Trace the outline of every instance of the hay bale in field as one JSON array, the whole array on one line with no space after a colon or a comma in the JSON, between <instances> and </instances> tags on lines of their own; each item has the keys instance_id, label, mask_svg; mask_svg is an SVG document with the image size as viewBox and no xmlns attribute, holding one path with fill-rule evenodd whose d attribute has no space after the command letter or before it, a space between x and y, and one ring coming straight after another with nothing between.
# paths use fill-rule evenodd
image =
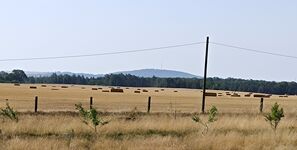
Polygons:
<instances>
[{"instance_id":1,"label":"hay bale in field","mask_svg":"<svg viewBox=\"0 0 297 150\"><path fill-rule=\"evenodd\" d=\"M218 96L217 95L217 93L209 92L205 92L205 96L214 97Z\"/></svg>"},{"instance_id":2,"label":"hay bale in field","mask_svg":"<svg viewBox=\"0 0 297 150\"><path fill-rule=\"evenodd\" d=\"M127 86L126 89L129 89Z\"/></svg>"},{"instance_id":3,"label":"hay bale in field","mask_svg":"<svg viewBox=\"0 0 297 150\"><path fill-rule=\"evenodd\" d=\"M230 96L233 97L241 97L238 93L234 93Z\"/></svg>"},{"instance_id":4,"label":"hay bale in field","mask_svg":"<svg viewBox=\"0 0 297 150\"><path fill-rule=\"evenodd\" d=\"M119 88L115 88L117 89L113 88L112 87L111 92L122 93L124 92L124 90Z\"/></svg>"},{"instance_id":5,"label":"hay bale in field","mask_svg":"<svg viewBox=\"0 0 297 150\"><path fill-rule=\"evenodd\" d=\"M35 86L31 86L28 88L33 89L37 89L37 87Z\"/></svg>"},{"instance_id":6,"label":"hay bale in field","mask_svg":"<svg viewBox=\"0 0 297 150\"><path fill-rule=\"evenodd\" d=\"M20 84L19 83L15 83L14 86L20 86Z\"/></svg>"},{"instance_id":7,"label":"hay bale in field","mask_svg":"<svg viewBox=\"0 0 297 150\"><path fill-rule=\"evenodd\" d=\"M102 90L104 88L99 87L98 89Z\"/></svg>"},{"instance_id":8,"label":"hay bale in field","mask_svg":"<svg viewBox=\"0 0 297 150\"><path fill-rule=\"evenodd\" d=\"M288 98L288 95L281 95L278 97L284 98Z\"/></svg>"},{"instance_id":9,"label":"hay bale in field","mask_svg":"<svg viewBox=\"0 0 297 150\"><path fill-rule=\"evenodd\" d=\"M102 92L111 92L108 90L102 90Z\"/></svg>"},{"instance_id":10,"label":"hay bale in field","mask_svg":"<svg viewBox=\"0 0 297 150\"><path fill-rule=\"evenodd\" d=\"M142 92L148 92L148 90L144 89L143 88Z\"/></svg>"},{"instance_id":11,"label":"hay bale in field","mask_svg":"<svg viewBox=\"0 0 297 150\"><path fill-rule=\"evenodd\" d=\"M155 90L155 92L159 92L159 90Z\"/></svg>"},{"instance_id":12,"label":"hay bale in field","mask_svg":"<svg viewBox=\"0 0 297 150\"><path fill-rule=\"evenodd\" d=\"M164 91L166 89L161 89L161 91Z\"/></svg>"},{"instance_id":13,"label":"hay bale in field","mask_svg":"<svg viewBox=\"0 0 297 150\"><path fill-rule=\"evenodd\" d=\"M68 88L68 86L61 86L61 88Z\"/></svg>"},{"instance_id":14,"label":"hay bale in field","mask_svg":"<svg viewBox=\"0 0 297 150\"><path fill-rule=\"evenodd\" d=\"M141 91L137 90L135 91L133 92L135 93L141 93Z\"/></svg>"},{"instance_id":15,"label":"hay bale in field","mask_svg":"<svg viewBox=\"0 0 297 150\"><path fill-rule=\"evenodd\" d=\"M176 89L174 92L178 92Z\"/></svg>"},{"instance_id":16,"label":"hay bale in field","mask_svg":"<svg viewBox=\"0 0 297 150\"><path fill-rule=\"evenodd\" d=\"M41 85L41 87L47 87L47 85Z\"/></svg>"},{"instance_id":17,"label":"hay bale in field","mask_svg":"<svg viewBox=\"0 0 297 150\"><path fill-rule=\"evenodd\" d=\"M85 89L85 87L81 87L81 89Z\"/></svg>"},{"instance_id":18,"label":"hay bale in field","mask_svg":"<svg viewBox=\"0 0 297 150\"><path fill-rule=\"evenodd\" d=\"M226 95L230 96L231 94L230 93L226 93Z\"/></svg>"},{"instance_id":19,"label":"hay bale in field","mask_svg":"<svg viewBox=\"0 0 297 150\"><path fill-rule=\"evenodd\" d=\"M252 94L246 94L243 96L248 97L252 96L250 95Z\"/></svg>"},{"instance_id":20,"label":"hay bale in field","mask_svg":"<svg viewBox=\"0 0 297 150\"><path fill-rule=\"evenodd\" d=\"M92 88L92 90L98 90L98 88Z\"/></svg>"},{"instance_id":21,"label":"hay bale in field","mask_svg":"<svg viewBox=\"0 0 297 150\"><path fill-rule=\"evenodd\" d=\"M261 94L255 94L252 96L259 98L270 98L271 95Z\"/></svg>"},{"instance_id":22,"label":"hay bale in field","mask_svg":"<svg viewBox=\"0 0 297 150\"><path fill-rule=\"evenodd\" d=\"M138 89L136 90L140 90L142 89Z\"/></svg>"},{"instance_id":23,"label":"hay bale in field","mask_svg":"<svg viewBox=\"0 0 297 150\"><path fill-rule=\"evenodd\" d=\"M58 90L60 89L53 88L50 90Z\"/></svg>"}]
</instances>

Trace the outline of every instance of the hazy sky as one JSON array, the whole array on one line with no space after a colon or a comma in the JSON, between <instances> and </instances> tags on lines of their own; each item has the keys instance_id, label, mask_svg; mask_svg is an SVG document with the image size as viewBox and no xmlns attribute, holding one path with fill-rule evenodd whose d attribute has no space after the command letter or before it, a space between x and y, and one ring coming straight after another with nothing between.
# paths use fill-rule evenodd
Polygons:
<instances>
[{"instance_id":1,"label":"hazy sky","mask_svg":"<svg viewBox=\"0 0 297 150\"><path fill-rule=\"evenodd\" d=\"M0 4L0 59L70 55L74 55L111 52L115 51L147 48L187 43L205 41L207 35L211 36L210 41L223 43L272 52L297 56L297 0L248 0L244 1L234 0L214 0L210 1L190 0L109 0L102 1L88 0L12 0L6 1L2 0ZM104 73L145 68L170 69L188 72L198 75L203 75L205 44L150 52L68 59L0 62L0 70L11 70L17 68L30 71L64 71L94 73ZM292 59L241 51L234 49L211 45L209 51L209 76L226 77L237 77L250 79L297 81L297 59Z\"/></svg>"}]
</instances>

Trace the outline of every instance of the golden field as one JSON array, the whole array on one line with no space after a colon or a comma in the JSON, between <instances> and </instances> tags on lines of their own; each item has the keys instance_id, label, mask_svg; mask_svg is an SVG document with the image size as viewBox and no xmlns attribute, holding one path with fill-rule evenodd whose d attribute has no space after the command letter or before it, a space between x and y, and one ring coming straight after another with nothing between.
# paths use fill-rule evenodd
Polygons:
<instances>
[{"instance_id":1,"label":"golden field","mask_svg":"<svg viewBox=\"0 0 297 150\"><path fill-rule=\"evenodd\" d=\"M35 85L31 85L23 84L19 86L15 86L12 84L0 84L0 107L5 106L6 98L13 108L20 112L20 121L17 123L5 119L1 119L0 128L0 149L112 149L153 150L157 149L174 150L193 150L200 149L227 150L284 149L293 150L297 149L297 96L291 96L287 98L281 98L276 95L264 100L264 113L268 112L273 103L277 102L284 108L285 116L281 122L276 132L271 129L269 124L264 119L263 114L259 114L259 98L247 97L243 97L244 92L238 92L242 97L232 97L225 95L225 91L211 91L224 94L220 97L207 97L206 102L206 109L213 105L219 109L218 120L210 125L209 132L205 135L201 135L202 127L198 124L193 122L191 118L192 114L196 112L200 112L202 95L201 90L181 89L171 89L165 88L163 92L160 88L139 88L148 90L148 92L134 93L138 88L129 88L124 87L124 93L120 93L102 92L102 90L92 90L92 88L102 88L106 90L111 88L105 87L74 85L63 85L69 88L61 88L62 85L46 85L46 87L41 87L41 84ZM81 102L84 106L88 106L91 95L94 99L94 107L97 108L104 120L110 121L110 123L100 128L96 134L89 127L82 123L77 113L75 113L74 104ZM39 96L39 109L42 113L34 114L34 97ZM146 114L147 101L148 96L152 96L151 114ZM126 120L131 114L135 115L136 120ZM36 86L38 89L30 89L29 86ZM206 113L201 119L207 119ZM136 107L136 113L132 111ZM154 91L159 89L159 93Z\"/></svg>"},{"instance_id":2,"label":"golden field","mask_svg":"<svg viewBox=\"0 0 297 150\"><path fill-rule=\"evenodd\" d=\"M52 111L74 111L74 104L81 103L86 106L88 106L90 97L93 97L94 107L103 112L118 112L129 111L136 107L140 111L146 112L147 106L147 100L150 95L152 97L151 112L170 112L175 109L177 112L192 113L201 111L201 105L202 93L200 89L176 89L164 88L164 91L160 90L163 88L138 88L122 87L124 89L124 93L120 93L104 92L100 89L96 90L92 90L92 88L101 88L104 90L110 90L111 87L92 86L82 85L46 85L46 87L42 87L41 84L22 84L19 86L15 86L12 84L0 84L0 106L4 106L7 98L12 106L19 111L23 112L26 111L34 111L34 100L35 96L39 96L38 109L45 112ZM210 90L210 92L224 93L222 97L207 97L206 102L206 108L208 108L212 105L214 105L219 109L221 113L258 113L260 98L246 97L242 96L247 92L238 92L242 97L231 97L226 95L224 91L218 91ZM297 113L297 96L290 96L287 98L281 98L277 95L273 95L272 97L264 100L264 107L263 111L269 111L270 107L277 101L286 111L286 113ZM136 89L140 89L142 93L134 93ZM29 86L36 86L38 89L30 89ZM143 89L149 90L147 92L142 92ZM67 86L69 88L60 88L63 86ZM155 92L156 89L160 92Z\"/></svg>"}]
</instances>

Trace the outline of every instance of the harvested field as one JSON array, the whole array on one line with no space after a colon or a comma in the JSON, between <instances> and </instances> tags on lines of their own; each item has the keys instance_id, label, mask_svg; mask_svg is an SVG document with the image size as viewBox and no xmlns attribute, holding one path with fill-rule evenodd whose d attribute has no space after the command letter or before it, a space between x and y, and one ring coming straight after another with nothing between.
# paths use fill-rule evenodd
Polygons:
<instances>
[{"instance_id":1,"label":"harvested field","mask_svg":"<svg viewBox=\"0 0 297 150\"><path fill-rule=\"evenodd\" d=\"M0 107L5 105L5 99L9 99L10 103L19 111L32 111L33 109L32 103L35 96L39 96L39 110L44 111L74 111L74 104L80 102L83 104L88 104L89 97L94 97L94 107L99 110L113 112L128 111L135 107L136 107L141 111L146 111L147 99L150 95L152 98L152 105L151 112L162 112L166 111L171 103L175 103L177 110L188 113L200 111L201 105L202 94L199 89L179 89L175 92L177 89L167 89L163 92L154 92L159 91L158 88L147 88L148 92L144 92L140 94L134 93L138 88L125 89L125 92L120 95L116 93L111 92L105 88L102 92L97 92L90 90L84 90L83 87L91 90L92 86L80 85L70 87L66 90L52 90L49 88L38 88L32 91L29 87L33 85L27 84L22 84L19 86L15 86L12 84L0 84ZM247 112L258 113L258 110L260 98L250 97L231 97L225 95L218 97L206 97L206 109L213 105L217 106L221 113L245 113ZM277 95L273 95L268 99L264 98L264 112L269 110L273 103L277 102L283 106L287 112L297 112L296 108L297 102L297 96L290 96L286 98L280 97ZM219 93L225 93L222 91L208 90L208 92ZM53 86L58 87L65 86L63 85L47 85L49 87ZM249 93L243 92L238 92L238 94L243 95ZM39 85L34 85L36 87Z\"/></svg>"},{"instance_id":2,"label":"harvested field","mask_svg":"<svg viewBox=\"0 0 297 150\"><path fill-rule=\"evenodd\" d=\"M16 87L12 84L0 84L0 107L4 108L7 98L10 105L16 110L20 112L19 124L5 119L0 125L0 145L0 149L167 149L181 150L196 149L239 149L237 150L245 149L279 149L296 149L297 144L297 111L296 107L297 103L297 96L279 97L279 95L272 95L269 99L264 98L264 104L263 113L267 113L276 101L284 108L285 113L285 117L280 123L278 130L274 133L270 126L259 111L260 98L254 97L232 97L224 95L217 97L206 97L206 111L213 105L217 107L219 111L218 120L210 125L208 133L203 136L201 133L203 127L198 124L193 122L191 118L194 113L200 112L202 94L199 89L177 89L165 89L164 92L155 92L159 88L147 88L148 92L138 94L133 91L140 91L135 88L125 89L125 92L121 94L110 92L100 92L89 90L83 90L82 86L90 90L92 86L82 85L72 86L67 89L51 90L51 88L39 88L31 91L29 87L34 85L24 84ZM89 98L93 96L93 107L99 111L104 120L110 121L110 123L98 129L97 133L93 132L91 128L82 123L73 104L82 103L85 108L89 107ZM39 113L34 114L34 99L35 95L39 97L38 107ZM151 113L147 115L147 101L150 95L152 99L151 103ZM224 93L224 91L208 90L208 92L217 93ZM249 94L246 92L236 92L240 95ZM60 87L65 85L46 85L49 87L53 86ZM204 114L201 119L206 120L208 116ZM124 118L135 118L128 120Z\"/></svg>"}]
</instances>

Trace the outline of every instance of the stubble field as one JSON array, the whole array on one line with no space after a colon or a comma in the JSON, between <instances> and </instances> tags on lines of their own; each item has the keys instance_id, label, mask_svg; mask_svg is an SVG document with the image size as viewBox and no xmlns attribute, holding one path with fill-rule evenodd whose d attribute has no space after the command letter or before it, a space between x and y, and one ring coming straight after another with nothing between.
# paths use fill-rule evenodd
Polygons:
<instances>
[{"instance_id":1,"label":"stubble field","mask_svg":"<svg viewBox=\"0 0 297 150\"><path fill-rule=\"evenodd\" d=\"M222 96L214 97L207 97L206 102L206 109L213 105L219 109L218 120L210 125L209 131L206 135L201 135L202 127L192 121L191 116L195 113L200 112L201 106L201 90L156 88L131 88L121 87L125 93L103 92L101 90L110 90L110 87L105 87L74 85L32 85L23 84L19 86L15 86L12 84L0 84L0 107L4 107L7 100L12 107L20 113L20 121L17 123L5 119L1 119L0 128L0 149L138 149L234 149L297 149L297 96L281 97L275 95L264 100L264 113L269 112L272 105L276 102L284 108L285 116L281 122L277 131L274 133L269 124L264 120L263 114L259 113L259 98L249 97L244 97L244 93L238 92L242 97L233 97L226 95L225 91L213 91L211 92L222 93ZM110 123L102 127L95 134L89 127L82 123L75 109L74 104L81 103L88 109L90 96L94 102L93 107L99 111L104 120L110 121ZM34 109L34 99L35 95L39 97L38 106L39 113L33 113ZM150 95L152 99L151 113L147 115L147 100ZM127 120L132 114L135 120ZM30 89L29 86L36 86L37 89ZM201 119L207 119L206 113ZM68 86L64 89L60 86ZM133 93L136 91L142 91L139 93ZM149 92L143 92L144 89Z\"/></svg>"}]
</instances>

